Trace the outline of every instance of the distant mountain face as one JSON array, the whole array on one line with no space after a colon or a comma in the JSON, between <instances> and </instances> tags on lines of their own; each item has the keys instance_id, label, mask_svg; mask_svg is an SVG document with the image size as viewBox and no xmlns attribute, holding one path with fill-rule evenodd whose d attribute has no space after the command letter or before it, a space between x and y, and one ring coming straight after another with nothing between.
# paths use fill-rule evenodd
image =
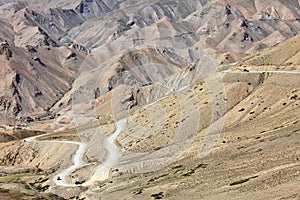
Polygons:
<instances>
[{"instance_id":1,"label":"distant mountain face","mask_svg":"<svg viewBox=\"0 0 300 200\"><path fill-rule=\"evenodd\" d=\"M260 68L271 68L279 70L296 71L300 70L300 45L299 47L300 39L300 34L290 38L278 44L271 47L266 48L248 56L244 57L238 65L236 65L236 68L239 69L247 68L251 70L256 70Z\"/></svg>"},{"instance_id":2,"label":"distant mountain face","mask_svg":"<svg viewBox=\"0 0 300 200\"><path fill-rule=\"evenodd\" d=\"M117 38L127 33L153 25L165 17L175 25L172 29L181 27L193 33L195 41L200 42L203 46L211 49L217 52L233 51L238 53L247 51L252 48L260 48L274 44L284 39L293 35L299 31L300 26L298 21L299 17L299 4L297 0L292 1L274 0L276 1L250 0L246 1L238 0L219 0L209 1L205 0L191 1L176 1L172 0L152 1L135 1L131 0L107 1L100 0L84 1L48 1L45 3L30 1L20 1L14 2L4 5L2 9L2 19L6 20L15 19L11 23L4 25L9 29L13 28L17 36L13 41L16 45L21 46L29 42L30 38L20 37L31 33L33 37L34 27L38 28L37 32L42 35L47 35L53 40L52 45L64 45L75 41L79 41L81 45L92 49L104 43L110 37Z\"/></svg>"},{"instance_id":3,"label":"distant mountain face","mask_svg":"<svg viewBox=\"0 0 300 200\"><path fill-rule=\"evenodd\" d=\"M139 1L133 0L78 0L70 1L56 0L42 1L30 0L24 1L17 0L13 1L0 1L0 43L0 57L3 63L1 69L0 117L6 118L10 117L32 115L36 113L47 113L58 102L68 105L72 100L73 93L80 88L86 91L91 90L91 95L97 98L123 84L140 88L150 85L156 81L165 79L179 72L196 63L203 55L199 50L204 51L209 54L232 52L237 54L244 53L251 53L255 51L275 44L298 33L300 29L300 9L299 2L295 0L288 1L280 0L269 1L257 0L152 0ZM94 80L98 85L93 88L88 88L87 83ZM154 70L141 70L150 64ZM68 90L72 91L63 100L59 102ZM126 104L132 106L137 104L136 100ZM100 93L93 91L99 87L103 89ZM137 66L144 66L137 71Z\"/></svg>"},{"instance_id":4,"label":"distant mountain face","mask_svg":"<svg viewBox=\"0 0 300 200\"><path fill-rule=\"evenodd\" d=\"M0 0L0 6L1 6L8 3L13 2L13 0Z\"/></svg>"},{"instance_id":5,"label":"distant mountain face","mask_svg":"<svg viewBox=\"0 0 300 200\"><path fill-rule=\"evenodd\" d=\"M12 118L19 115L23 116L30 115L47 115L49 110L55 102L59 100L71 87L71 85L76 76L77 68L76 64L80 62L81 58L80 52L62 47L58 48L48 47L36 47L28 46L24 48L9 45L8 43L2 42L0 45L0 57L1 63L0 78L1 76L0 85L1 90L0 97L0 118Z\"/></svg>"}]
</instances>

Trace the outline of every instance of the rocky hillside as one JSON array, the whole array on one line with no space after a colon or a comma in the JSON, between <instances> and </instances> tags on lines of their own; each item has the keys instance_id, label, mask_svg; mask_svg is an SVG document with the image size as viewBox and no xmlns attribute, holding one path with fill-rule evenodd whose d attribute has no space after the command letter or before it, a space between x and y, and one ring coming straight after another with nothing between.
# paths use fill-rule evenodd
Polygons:
<instances>
[{"instance_id":1,"label":"rocky hillside","mask_svg":"<svg viewBox=\"0 0 300 200\"><path fill-rule=\"evenodd\" d=\"M246 199L299 199L300 134L300 85L299 78L300 6L297 0L82 0L0 0L0 195L0 199L121 199Z\"/></svg>"},{"instance_id":2,"label":"rocky hillside","mask_svg":"<svg viewBox=\"0 0 300 200\"><path fill-rule=\"evenodd\" d=\"M277 70L279 69L284 70L299 70L300 62L300 49L299 45L300 41L300 36L298 35L297 35L282 42L274 46L264 49L253 54L245 57L241 60L240 64L237 67L247 66L251 69L256 69L262 66L266 69L270 69Z\"/></svg>"},{"instance_id":3,"label":"rocky hillside","mask_svg":"<svg viewBox=\"0 0 300 200\"><path fill-rule=\"evenodd\" d=\"M22 117L47 112L54 106L56 113L61 105L68 106L79 88L92 98L97 98L122 84L138 87L135 91L146 85L152 84L175 74L190 64L196 64L204 54L216 54L230 52L237 54L249 53L275 44L295 34L300 30L299 17L299 3L295 1L288 1L279 0L268 2L260 0L252 0L242 1L238 0L190 1L169 0L151 1L116 0L112 1L100 0L49 1L42 3L31 0L30 1L1 1L0 12L0 25L1 59L4 64L1 70L2 79L0 101L1 109L0 113L1 117L6 118L17 116ZM131 107L138 103L126 102L125 108ZM90 86L87 80L96 80L96 85ZM150 65L154 68L147 71L144 77L146 65ZM159 80L152 80L155 76ZM71 93L66 94L69 89Z\"/></svg>"},{"instance_id":4,"label":"rocky hillside","mask_svg":"<svg viewBox=\"0 0 300 200\"><path fill-rule=\"evenodd\" d=\"M0 86L1 90L0 105L0 114L1 118L12 118L16 116L27 116L36 117L49 114L48 112L55 102L57 102L70 88L77 75L77 66L81 59L80 53L75 50L68 49L65 47L55 48L47 46L39 47L27 46L23 48L12 45L7 42L2 42L0 45L0 58L2 63L0 72L1 82Z\"/></svg>"},{"instance_id":5,"label":"rocky hillside","mask_svg":"<svg viewBox=\"0 0 300 200\"><path fill-rule=\"evenodd\" d=\"M76 129L64 131L45 136L32 143L14 139L23 137L24 131L17 132L9 138L2 133L3 138L14 141L1 144L0 162L9 173L0 179L4 188L16 184L26 195L43 188L40 193L51 193L69 199L118 199L122 196L127 199L220 199L244 198L283 199L297 199L299 195L299 132L299 100L300 91L299 72L293 73L273 70L266 73L267 60L256 61L256 66L260 66L262 71L256 70L247 64L248 71L227 70L211 74L200 81L196 81L187 87L167 95L162 99L146 106L137 106L131 109L128 116L128 125L116 140L122 156L117 164L113 166L108 179L86 187L58 187L54 182L58 173L72 165L71 159L76 151L76 145L60 144L64 141L79 141L84 142L90 137L97 141L87 142L88 148L83 157L84 164L72 172L68 178L68 182L87 181L105 156L102 140L101 131L107 135L114 132L115 127L111 120L102 125L89 123ZM110 104L105 104L105 94L99 104L99 113L113 109ZM38 168L43 171L18 174L18 179L15 171L25 166L33 170ZM122 85L112 89L119 95L126 93L126 87ZM195 72L195 66L187 66L186 76L192 78L189 72ZM278 45L285 48L286 41ZM278 46L273 46L269 51L276 50ZM220 85L213 84L216 78ZM24 132L31 136L37 133ZM256 53L251 58L260 57ZM212 148L207 152L206 146ZM126 82L127 78L119 78ZM123 57L122 62L128 61ZM112 91L107 91L113 96Z\"/></svg>"}]
</instances>

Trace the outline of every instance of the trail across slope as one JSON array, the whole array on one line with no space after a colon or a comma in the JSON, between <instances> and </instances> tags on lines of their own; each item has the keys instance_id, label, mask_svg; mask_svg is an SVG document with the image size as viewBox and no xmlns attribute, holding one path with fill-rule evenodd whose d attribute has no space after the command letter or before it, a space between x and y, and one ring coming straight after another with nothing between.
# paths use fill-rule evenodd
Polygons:
<instances>
[{"instance_id":1,"label":"trail across slope","mask_svg":"<svg viewBox=\"0 0 300 200\"><path fill-rule=\"evenodd\" d=\"M55 184L59 186L70 187L77 186L74 184L70 184L66 183L66 177L70 175L74 170L80 168L83 164L82 158L84 153L86 149L86 145L84 143L69 141L63 141L51 140L37 141L37 139L43 137L50 135L54 133L46 133L48 134L38 135L40 136L35 136L25 139L25 142L34 143L34 142L45 143L58 143L72 145L76 145L79 147L78 148L74 155L72 159L73 165L63 171L54 178L54 180Z\"/></svg>"},{"instance_id":2,"label":"trail across slope","mask_svg":"<svg viewBox=\"0 0 300 200\"><path fill-rule=\"evenodd\" d=\"M103 144L106 150L108 155L105 161L98 167L93 175L88 181L84 183L85 186L90 185L96 181L100 181L105 180L109 177L109 172L111 168L117 161L120 156L119 149L115 144L115 140L125 127L128 119L123 119L115 122L116 129L114 133L109 136ZM67 183L66 179L74 170L78 169L83 166L83 157L87 147L85 143L69 141L45 140L41 141L37 141L37 139L54 134L52 133L47 133L45 134L31 137L24 140L26 142L32 143L36 142L43 143L58 143L72 145L77 145L78 147L72 159L73 165L64 170L54 177L54 181L57 186L68 187L75 187L79 185L75 184Z\"/></svg>"},{"instance_id":3,"label":"trail across slope","mask_svg":"<svg viewBox=\"0 0 300 200\"><path fill-rule=\"evenodd\" d=\"M109 173L112 166L115 165L120 157L120 152L118 147L116 146L115 141L116 139L119 135L125 128L127 121L127 119L122 119L118 121L115 124L116 129L114 133L110 135L104 143L104 146L107 151L108 155L105 161L101 164L100 164L91 178L86 182L82 185L86 186L90 185L97 181L101 181L105 180L109 177Z\"/></svg>"},{"instance_id":4,"label":"trail across slope","mask_svg":"<svg viewBox=\"0 0 300 200\"><path fill-rule=\"evenodd\" d=\"M115 141L119 134L126 128L127 119L121 119L115 123L116 130L104 141L103 145L107 152L107 156L103 163L98 166L95 172L89 180L82 184L84 186L88 186L93 184L93 182L106 180L109 176L110 171L111 167L115 165L120 157L121 156L119 148L116 146ZM78 148L74 155L72 159L73 165L64 170L54 177L54 181L56 185L64 187L73 187L80 186L75 184L67 183L66 179L74 170L78 169L83 166L83 157L87 147L85 143L69 141L46 140L42 141L37 141L37 139L42 137L50 135L54 133L48 133L42 135L30 137L24 140L27 142L31 142L31 143L35 142L48 143L58 143L72 145L77 145ZM300 74L300 72L282 71L261 71L239 72L234 72L229 69L225 71L220 71L223 73L261 73L265 72L268 73L291 74ZM152 105L162 99L160 99L150 104L145 106L146 107ZM53 123L57 124L57 120ZM233 66L237 63L235 63L231 66Z\"/></svg>"}]
</instances>

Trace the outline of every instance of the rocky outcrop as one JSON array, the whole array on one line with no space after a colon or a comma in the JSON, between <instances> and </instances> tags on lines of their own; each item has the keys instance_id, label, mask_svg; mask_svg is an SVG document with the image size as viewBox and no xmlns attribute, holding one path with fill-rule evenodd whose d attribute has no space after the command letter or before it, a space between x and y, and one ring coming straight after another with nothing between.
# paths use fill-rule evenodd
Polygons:
<instances>
[{"instance_id":1,"label":"rocky outcrop","mask_svg":"<svg viewBox=\"0 0 300 200\"><path fill-rule=\"evenodd\" d=\"M20 117L20 120L24 116L33 116L33 118L47 114L49 110L71 87L72 82L75 80L77 68L76 64L80 63L81 58L80 53L76 54L73 51L66 48L58 49L41 47L37 48L29 46L25 49L3 44L5 45L1 45L1 52L2 56L6 61L2 63L0 74L1 79L0 110L0 114L1 118ZM75 54L77 59L71 59L70 55ZM61 60L56 59L61 56Z\"/></svg>"},{"instance_id":2,"label":"rocky outcrop","mask_svg":"<svg viewBox=\"0 0 300 200\"><path fill-rule=\"evenodd\" d=\"M55 104L62 105L69 105L73 102L97 99L123 85L131 87L135 101L128 104L133 105L143 104L139 100L136 91L140 91L140 95L145 99L149 99L147 94L142 94L144 87L146 92L155 83L163 84L171 90L176 90L197 79L192 68L197 66L203 69L202 58L207 55L231 52L236 55L254 52L275 44L298 33L300 29L299 18L300 14L298 3L279 0L268 2L260 0L215 0L211 1L205 0L188 1L172 0L150 1L112 0L87 0L65 1L60 0L37 4L30 0L11 2L0 7L5 14L0 15L0 24L4 26L0 31L1 53L6 62L1 74L5 83L1 88L3 92L1 96L1 116L5 117L22 115L26 113L39 113L48 112ZM165 93L159 90L153 93L158 99Z\"/></svg>"},{"instance_id":3,"label":"rocky outcrop","mask_svg":"<svg viewBox=\"0 0 300 200\"><path fill-rule=\"evenodd\" d=\"M9 44L6 42L1 42L0 45L0 55L4 55L7 60L12 57L12 52L9 48Z\"/></svg>"}]
</instances>

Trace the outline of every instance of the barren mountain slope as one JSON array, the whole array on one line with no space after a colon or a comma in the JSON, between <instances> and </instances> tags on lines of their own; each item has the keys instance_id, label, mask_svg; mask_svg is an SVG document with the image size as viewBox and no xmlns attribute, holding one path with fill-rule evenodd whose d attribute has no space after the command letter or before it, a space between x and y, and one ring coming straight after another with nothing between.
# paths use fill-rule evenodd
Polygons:
<instances>
[{"instance_id":1,"label":"barren mountain slope","mask_svg":"<svg viewBox=\"0 0 300 200\"><path fill-rule=\"evenodd\" d=\"M195 63L205 52L218 53L234 52L238 54L250 52L275 44L297 33L300 28L299 19L299 3L295 1L285 1L279 0L267 2L261 0L235 1L216 0L212 1L173 1L169 0L153 1L116 0L112 1L97 0L91 1L57 1L37 2L33 0L26 1L3 1L0 7L1 13L1 20L0 41L7 42L9 46L21 48L19 52L26 51L27 46L51 46L60 51L60 46L78 50L90 55L84 64L75 63L81 70L75 74L79 76L78 85L74 87L73 92L83 84L83 88L90 89L80 81L88 78L97 81L101 75L100 84L111 85L111 80L118 78L112 74L118 73L116 66L119 58L131 51L160 47L162 56L168 54L190 63ZM23 113L12 109L2 116L24 116L31 106L24 102L23 107L27 107ZM160 74L165 74L166 69L157 66L167 62L154 62L150 59L146 63L142 62L140 64L153 64ZM39 112L45 108L32 97L32 104L36 105L35 110ZM49 104L55 104L58 99L45 95L45 101ZM132 85L138 77L131 74L126 84ZM67 102L76 94L71 92L64 97ZM131 56L129 62L137 63L138 58ZM120 67L127 71L126 63L119 62ZM48 83L47 78L41 77L42 82ZM111 75L102 76L104 70ZM172 60L167 60L169 66L173 65ZM115 87L123 81L116 80ZM17 107L17 102L13 102L13 107ZM65 93L65 89L56 93ZM42 61L46 64L53 61ZM67 79L68 87L70 89L70 83ZM13 93L8 94L13 98ZM53 88L50 84L47 88Z\"/></svg>"},{"instance_id":2,"label":"barren mountain slope","mask_svg":"<svg viewBox=\"0 0 300 200\"><path fill-rule=\"evenodd\" d=\"M132 115L138 121L130 125L118 141L128 154L148 152L143 156L124 160L115 168L111 183L104 185L100 184L94 188L105 199L117 199L122 195L129 199L147 199L156 194L166 199L238 199L242 198L257 199L278 199L282 198L293 199L299 198L299 158L300 154L299 143L299 92L299 75L273 74L265 74L262 80L262 73L249 73L239 74L233 73L224 75L223 79L226 89L228 104L224 129L212 153L204 158L199 158L205 138L210 132L205 128L208 124L214 126L209 117L213 104L205 94L210 92L205 89L205 85L197 84L183 95L177 94L178 98L170 97L152 106L155 111L150 108L139 110ZM173 149L169 147L174 139L184 131L189 134L194 131L192 127L185 126L183 120L197 122L190 117L195 115L191 112L185 113L189 109L199 113L205 117L198 121L198 134L196 138L176 144L178 148ZM187 148L187 153L177 158L180 161L167 165L174 158L164 151L168 146L171 154L175 155ZM155 107L158 106L166 112L163 116L156 115L157 118L148 118L147 113L159 112ZM98 194L92 193L87 193L87 198L96 198ZM135 128L138 124L146 126L141 134L141 129ZM201 110L196 110L197 105L190 102L198 102ZM139 138L143 133L151 135L145 138ZM157 127L161 127L158 131L151 133ZM181 102L186 108L178 107ZM160 169L153 172L149 169Z\"/></svg>"},{"instance_id":3,"label":"barren mountain slope","mask_svg":"<svg viewBox=\"0 0 300 200\"><path fill-rule=\"evenodd\" d=\"M299 42L300 44L300 39L299 35L293 37L288 39L283 42L271 47L257 52L249 56L244 57L236 68L241 68L246 65L250 70L260 69L271 70L299 70L300 62L300 58L299 53L300 49ZM263 67L262 64L260 64L263 63Z\"/></svg>"},{"instance_id":4,"label":"barren mountain slope","mask_svg":"<svg viewBox=\"0 0 300 200\"><path fill-rule=\"evenodd\" d=\"M1 80L0 79L1 96L0 100L1 110L0 115L2 119L8 118L12 118L16 116L26 116L35 117L31 115L41 116L50 114L48 112L54 103L60 99L71 87L72 83L76 77L78 67L77 66L81 61L82 58L81 53L64 47L59 48L43 47L36 48L38 47L27 46L25 49L10 45L6 42L2 42L0 48L1 70L0 74Z\"/></svg>"},{"instance_id":5,"label":"barren mountain slope","mask_svg":"<svg viewBox=\"0 0 300 200\"><path fill-rule=\"evenodd\" d=\"M246 199L299 199L300 139L300 110L299 33L300 27L299 20L300 10L299 1L276 0L272 1L256 0L147 0L143 1L133 0L56 0L42 1L0 0L0 199L108 199Z\"/></svg>"},{"instance_id":6,"label":"barren mountain slope","mask_svg":"<svg viewBox=\"0 0 300 200\"><path fill-rule=\"evenodd\" d=\"M17 182L15 171L0 180L7 187L17 183L18 191L28 194L33 191L45 191L70 199L78 197L89 199L118 199L122 196L127 199L155 199L159 198L170 199L238 199L246 197L252 199L299 199L299 159L300 154L299 143L299 94L299 72L256 72L249 66L245 66L250 72L226 71L212 73L182 90L171 93L159 101L147 106L137 106L124 115L128 117L128 125L117 139L118 146L122 151L122 156L119 162L112 169L108 180L96 182L90 187L57 187L54 182L56 175L70 165L72 153L76 151L75 145L60 145L59 141L86 141L88 137L95 138L102 131L107 135L113 132L114 126L111 120L124 114L109 110L114 109L108 99L104 99L99 110L113 114L99 127L96 122L88 124L80 128L61 132L40 138L46 142L33 144L22 141L16 141L2 144L1 162L7 165L13 164L19 174L24 165L33 171L38 164L41 173L31 171L20 176L22 181ZM105 158L105 149L100 155L98 151L102 148L96 140L88 143L90 148L84 155L84 165L73 172L67 179L72 183L79 181L88 181L97 167L96 163ZM196 72L197 67L188 66L187 74L181 78L188 77ZM124 89L122 84L114 89L117 94L122 96ZM262 66L267 64L262 60L258 60L255 65ZM23 181L31 183L31 188L24 187ZM283 42L279 46L285 47L291 43ZM278 49L278 45L269 49L270 51ZM126 56L119 60L127 63ZM34 178L28 181L28 176L33 174ZM55 153L58 147L62 153ZM223 129L219 136L218 128ZM204 146L212 147L211 151ZM98 141L103 141L102 135ZM255 59L255 53L251 58ZM206 67L200 64L200 68Z\"/></svg>"}]
</instances>

